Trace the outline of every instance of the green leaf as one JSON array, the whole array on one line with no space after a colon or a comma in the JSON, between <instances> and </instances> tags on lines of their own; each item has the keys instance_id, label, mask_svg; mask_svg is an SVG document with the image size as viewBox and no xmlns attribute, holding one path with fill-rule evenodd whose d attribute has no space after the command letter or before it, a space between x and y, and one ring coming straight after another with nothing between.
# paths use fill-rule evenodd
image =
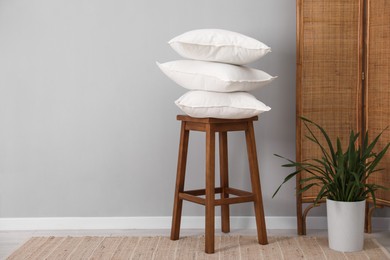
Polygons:
<instances>
[{"instance_id":1,"label":"green leaf","mask_svg":"<svg viewBox=\"0 0 390 260\"><path fill-rule=\"evenodd\" d=\"M321 199L325 198L326 195L328 191L327 190L327 185L323 185L316 198L314 202L314 204L317 204Z\"/></svg>"},{"instance_id":2,"label":"green leaf","mask_svg":"<svg viewBox=\"0 0 390 260\"><path fill-rule=\"evenodd\" d=\"M312 187L315 186L320 186L316 183L312 183L310 184L309 184L301 189L299 190L299 194L300 194L308 190Z\"/></svg>"},{"instance_id":3,"label":"green leaf","mask_svg":"<svg viewBox=\"0 0 390 260\"><path fill-rule=\"evenodd\" d=\"M302 117L299 117L304 121L306 121L316 126L321 132L325 138L329 148L330 152L331 153L333 162L337 161L336 160L333 146L330 139L328 135L322 127L310 120L306 118Z\"/></svg>"},{"instance_id":4,"label":"green leaf","mask_svg":"<svg viewBox=\"0 0 390 260\"><path fill-rule=\"evenodd\" d=\"M280 185L279 186L275 192L274 193L272 197L273 198L278 192L284 183L285 183L295 176L301 171L299 170L298 170L294 172L289 174L284 180L282 184Z\"/></svg>"},{"instance_id":5,"label":"green leaf","mask_svg":"<svg viewBox=\"0 0 390 260\"><path fill-rule=\"evenodd\" d=\"M310 158L300 162L293 161L276 154L274 155L289 161L281 167L290 168L296 168L293 172L287 175L283 182L277 189L272 197L276 195L282 186L292 178L297 175L302 176L297 185L297 190L298 194L305 192L315 186L320 187L319 191L316 195L315 204L326 197L340 201L358 201L363 200L369 196L373 198L374 204L376 203L375 192L379 189L390 190L383 186L366 182L370 175L381 171L384 168L377 168L390 146L388 142L381 151L375 152L374 150L384 129L370 144L367 131L362 139L361 146L357 144L360 134L351 130L349 135L348 146L343 150L341 138L336 138L336 142L334 147L325 130L320 126L307 118L301 117L303 123L309 134L305 137L310 141L316 145L321 150L321 155L316 158ZM311 128L313 126L318 129L323 137L326 141L326 146L321 143Z\"/></svg>"}]
</instances>

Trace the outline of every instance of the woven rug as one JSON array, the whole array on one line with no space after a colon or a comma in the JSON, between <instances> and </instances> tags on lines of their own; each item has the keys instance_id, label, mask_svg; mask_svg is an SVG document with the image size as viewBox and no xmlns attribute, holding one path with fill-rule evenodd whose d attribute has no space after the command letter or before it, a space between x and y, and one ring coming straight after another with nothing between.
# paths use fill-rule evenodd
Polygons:
<instances>
[{"instance_id":1,"label":"woven rug","mask_svg":"<svg viewBox=\"0 0 390 260\"><path fill-rule=\"evenodd\" d=\"M328 249L327 237L269 237L269 244L264 246L258 244L255 237L241 236L216 236L216 253L208 255L204 253L204 237L184 237L177 241L172 241L165 237L69 237L34 237L29 240L6 259L113 259L148 259L165 260L178 259L182 260L193 259L263 259L271 260L276 259L313 259L317 260L324 259L390 259L389 253L373 239L366 239L364 251L352 253L342 253Z\"/></svg>"}]
</instances>

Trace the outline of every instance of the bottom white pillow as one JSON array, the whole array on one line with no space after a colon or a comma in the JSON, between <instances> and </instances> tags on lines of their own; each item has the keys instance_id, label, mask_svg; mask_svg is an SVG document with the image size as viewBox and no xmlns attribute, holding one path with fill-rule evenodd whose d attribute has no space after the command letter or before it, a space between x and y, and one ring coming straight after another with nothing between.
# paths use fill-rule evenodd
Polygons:
<instances>
[{"instance_id":1,"label":"bottom white pillow","mask_svg":"<svg viewBox=\"0 0 390 260\"><path fill-rule=\"evenodd\" d=\"M263 112L268 111L271 109L252 95L246 92L238 92L226 93L202 91L189 91L174 102L181 110L190 116L200 118L204 118L209 117L213 118L234 119L247 118L255 116Z\"/></svg>"}]
</instances>

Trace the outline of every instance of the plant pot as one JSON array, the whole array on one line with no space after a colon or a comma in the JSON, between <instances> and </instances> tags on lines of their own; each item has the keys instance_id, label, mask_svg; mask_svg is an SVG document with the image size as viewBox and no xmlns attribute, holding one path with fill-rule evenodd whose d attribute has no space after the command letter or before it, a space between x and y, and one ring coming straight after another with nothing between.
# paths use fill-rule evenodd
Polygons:
<instances>
[{"instance_id":1,"label":"plant pot","mask_svg":"<svg viewBox=\"0 0 390 260\"><path fill-rule=\"evenodd\" d=\"M366 201L349 202L335 201L328 199L326 200L327 207L328 236L328 239L330 248L337 251L348 252L360 251L363 249L364 239L364 229L365 207Z\"/></svg>"}]
</instances>

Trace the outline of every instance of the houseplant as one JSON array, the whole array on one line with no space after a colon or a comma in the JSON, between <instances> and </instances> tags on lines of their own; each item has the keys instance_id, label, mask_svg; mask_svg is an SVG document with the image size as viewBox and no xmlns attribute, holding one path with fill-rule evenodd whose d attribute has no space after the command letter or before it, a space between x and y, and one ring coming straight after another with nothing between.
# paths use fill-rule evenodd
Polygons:
<instances>
[{"instance_id":1,"label":"houseplant","mask_svg":"<svg viewBox=\"0 0 390 260\"><path fill-rule=\"evenodd\" d=\"M371 197L376 205L375 190L388 188L372 183L367 183L367 179L371 174L378 173L384 169L379 169L378 165L390 146L390 142L378 152L373 151L382 133L376 136L370 144L368 140L368 132L364 134L361 144L358 144L359 133L355 133L351 130L347 149L343 150L340 139L338 137L334 146L325 130L319 125L305 118L300 117L308 131L306 138L317 145L321 152L320 158L314 158L299 162L290 160L275 154L277 156L286 159L289 163L282 165L284 167L291 167L296 169L288 175L274 193L273 197L277 194L282 185L301 172L306 171L310 176L300 180L300 193L304 192L314 187L319 187L319 191L315 200L315 205L321 200L326 199L327 209L328 225L329 247L335 250L347 252L362 250L364 238L364 217L365 201L369 195ZM324 145L315 134L311 127L317 128L325 143Z\"/></svg>"}]
</instances>

